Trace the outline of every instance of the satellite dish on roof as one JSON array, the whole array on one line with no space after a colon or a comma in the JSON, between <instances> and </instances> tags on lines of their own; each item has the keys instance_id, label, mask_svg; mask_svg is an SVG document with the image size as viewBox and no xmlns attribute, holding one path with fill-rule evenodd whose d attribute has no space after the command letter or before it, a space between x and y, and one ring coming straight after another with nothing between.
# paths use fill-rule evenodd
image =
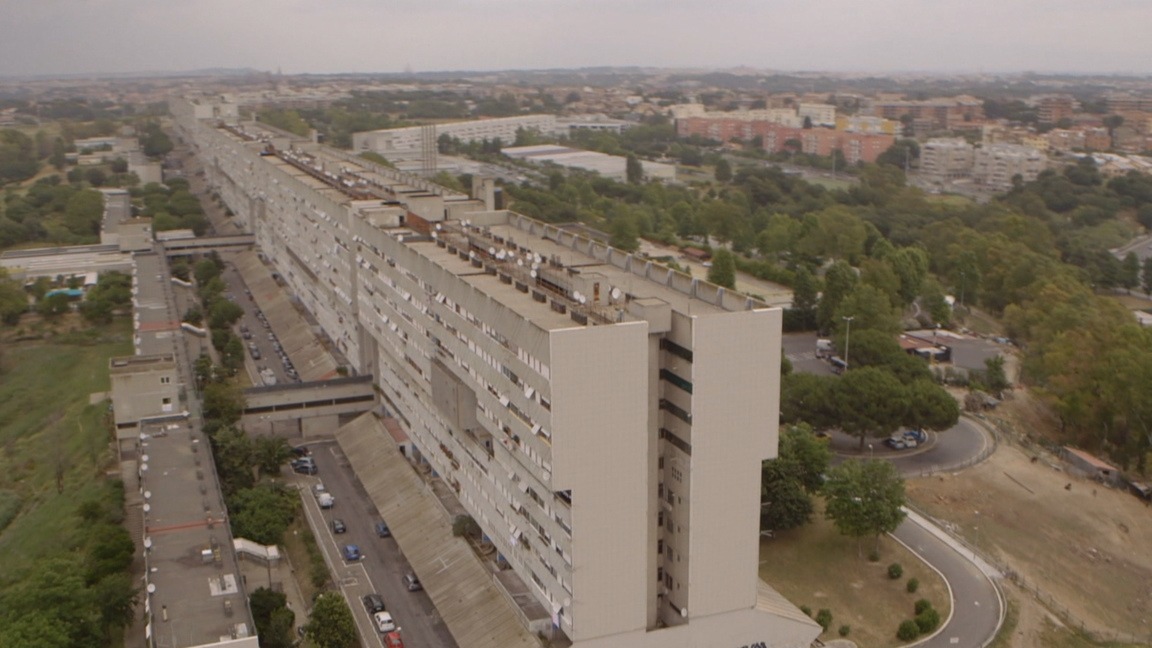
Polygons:
<instances>
[{"instance_id":1,"label":"satellite dish on roof","mask_svg":"<svg viewBox=\"0 0 1152 648\"><path fill-rule=\"evenodd\" d=\"M496 251L494 247L489 247L488 250L489 255L495 255Z\"/></svg>"},{"instance_id":2,"label":"satellite dish on roof","mask_svg":"<svg viewBox=\"0 0 1152 648\"><path fill-rule=\"evenodd\" d=\"M610 292L610 295L613 300L619 300L622 295L622 291L617 287L613 287Z\"/></svg>"},{"instance_id":3,"label":"satellite dish on roof","mask_svg":"<svg viewBox=\"0 0 1152 648\"><path fill-rule=\"evenodd\" d=\"M501 261L505 260L506 256L506 253L502 250L496 254L496 258Z\"/></svg>"},{"instance_id":4,"label":"satellite dish on roof","mask_svg":"<svg viewBox=\"0 0 1152 648\"><path fill-rule=\"evenodd\" d=\"M573 298L577 301L582 303L583 301L583 295L578 291L574 291L573 294Z\"/></svg>"},{"instance_id":5,"label":"satellite dish on roof","mask_svg":"<svg viewBox=\"0 0 1152 648\"><path fill-rule=\"evenodd\" d=\"M521 267L523 267L524 263L523 260L519 259L517 261L517 265Z\"/></svg>"},{"instance_id":6,"label":"satellite dish on roof","mask_svg":"<svg viewBox=\"0 0 1152 648\"><path fill-rule=\"evenodd\" d=\"M153 583L149 583L146 589L149 594L154 594L156 591L156 585Z\"/></svg>"},{"instance_id":7,"label":"satellite dish on roof","mask_svg":"<svg viewBox=\"0 0 1152 648\"><path fill-rule=\"evenodd\" d=\"M537 278L537 272L534 268L530 273L530 276L533 278Z\"/></svg>"}]
</instances>

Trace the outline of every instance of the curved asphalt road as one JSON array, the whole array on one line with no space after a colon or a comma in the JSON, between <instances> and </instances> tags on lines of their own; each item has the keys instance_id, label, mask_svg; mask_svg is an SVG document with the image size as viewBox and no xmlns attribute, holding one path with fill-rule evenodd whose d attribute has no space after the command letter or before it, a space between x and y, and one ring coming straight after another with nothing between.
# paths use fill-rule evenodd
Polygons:
<instances>
[{"instance_id":1,"label":"curved asphalt road","mask_svg":"<svg viewBox=\"0 0 1152 648\"><path fill-rule=\"evenodd\" d=\"M1000 577L994 569L934 524L912 511L908 511L908 517L892 535L938 572L947 581L952 599L952 614L936 633L913 644L927 648L982 648L992 641L1002 622L1004 611L1003 599L993 580ZM981 423L973 419L962 417L956 426L942 433L932 433L927 443L919 448L910 450L892 450L879 439L868 439L862 454L859 450L858 438L834 432L831 436L831 446L839 460L852 457L871 457L890 460L908 479L967 466L992 449L995 440Z\"/></svg>"},{"instance_id":2,"label":"curved asphalt road","mask_svg":"<svg viewBox=\"0 0 1152 648\"><path fill-rule=\"evenodd\" d=\"M892 535L942 575L947 581L952 598L952 613L937 633L913 645L929 648L984 648L995 636L1003 619L1003 600L991 577L996 573L980 559L957 543L941 530L914 512L909 511L909 516Z\"/></svg>"}]
</instances>

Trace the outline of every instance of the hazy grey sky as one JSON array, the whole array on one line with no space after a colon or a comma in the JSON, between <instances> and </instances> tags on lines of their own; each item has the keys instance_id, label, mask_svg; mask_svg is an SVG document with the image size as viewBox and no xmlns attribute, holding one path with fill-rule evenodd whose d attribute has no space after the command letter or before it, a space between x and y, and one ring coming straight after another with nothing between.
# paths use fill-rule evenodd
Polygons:
<instances>
[{"instance_id":1,"label":"hazy grey sky","mask_svg":"<svg viewBox=\"0 0 1152 648\"><path fill-rule=\"evenodd\" d=\"M747 66L788 70L1152 72L1152 0L0 0L0 75L141 71L171 71L215 67L246 68L290 72L380 72L633 65L679 67Z\"/></svg>"}]
</instances>

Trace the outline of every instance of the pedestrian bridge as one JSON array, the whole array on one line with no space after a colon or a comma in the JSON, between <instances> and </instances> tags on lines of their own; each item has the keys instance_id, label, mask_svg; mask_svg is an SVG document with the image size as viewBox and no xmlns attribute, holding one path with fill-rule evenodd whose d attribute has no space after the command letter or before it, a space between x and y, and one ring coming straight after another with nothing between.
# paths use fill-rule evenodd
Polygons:
<instances>
[{"instance_id":1,"label":"pedestrian bridge","mask_svg":"<svg viewBox=\"0 0 1152 648\"><path fill-rule=\"evenodd\" d=\"M331 435L338 426L341 418L361 414L374 408L376 401L372 375L367 375L326 380L255 387L244 390L246 405L242 415L242 423L252 425L300 420L305 436Z\"/></svg>"}]
</instances>

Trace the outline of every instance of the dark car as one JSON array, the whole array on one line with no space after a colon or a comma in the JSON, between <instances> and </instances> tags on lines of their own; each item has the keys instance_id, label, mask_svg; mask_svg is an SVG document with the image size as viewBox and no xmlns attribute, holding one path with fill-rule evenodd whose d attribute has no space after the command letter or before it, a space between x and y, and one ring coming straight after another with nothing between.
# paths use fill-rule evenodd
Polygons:
<instances>
[{"instance_id":1,"label":"dark car","mask_svg":"<svg viewBox=\"0 0 1152 648\"><path fill-rule=\"evenodd\" d=\"M390 537L391 533L389 528L385 522L381 521L375 524L375 530L379 538L380 537Z\"/></svg>"},{"instance_id":2,"label":"dark car","mask_svg":"<svg viewBox=\"0 0 1152 648\"><path fill-rule=\"evenodd\" d=\"M291 461L290 465L294 472L302 474L313 475L317 474L318 469L314 461L311 457L305 457Z\"/></svg>"},{"instance_id":3,"label":"dark car","mask_svg":"<svg viewBox=\"0 0 1152 648\"><path fill-rule=\"evenodd\" d=\"M364 596L362 600L366 610L371 614L385 610L385 605L384 601L380 595L376 593L372 593Z\"/></svg>"},{"instance_id":4,"label":"dark car","mask_svg":"<svg viewBox=\"0 0 1152 648\"><path fill-rule=\"evenodd\" d=\"M337 534L341 534L346 532L347 528L344 522L340 519L333 519L331 524L333 532Z\"/></svg>"},{"instance_id":5,"label":"dark car","mask_svg":"<svg viewBox=\"0 0 1152 648\"><path fill-rule=\"evenodd\" d=\"M404 585L409 592L413 592L423 590L422 585L417 576L411 572L407 572L402 578Z\"/></svg>"}]
</instances>

